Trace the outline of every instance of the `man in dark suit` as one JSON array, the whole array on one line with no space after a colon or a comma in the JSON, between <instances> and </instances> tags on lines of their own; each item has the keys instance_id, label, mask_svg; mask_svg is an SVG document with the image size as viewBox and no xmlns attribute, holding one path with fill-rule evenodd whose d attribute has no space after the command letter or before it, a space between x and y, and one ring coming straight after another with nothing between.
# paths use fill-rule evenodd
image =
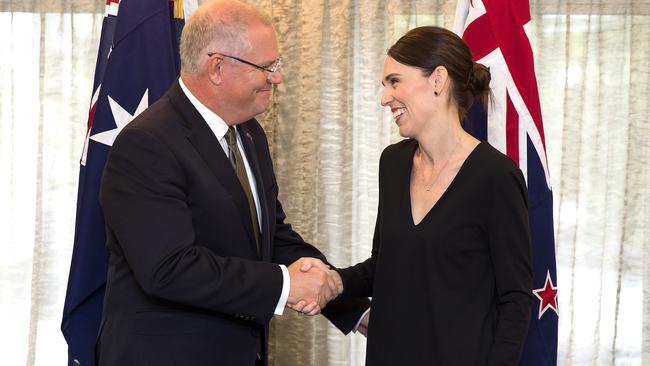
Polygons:
<instances>
[{"instance_id":1,"label":"man in dark suit","mask_svg":"<svg viewBox=\"0 0 650 366\"><path fill-rule=\"evenodd\" d=\"M110 258L102 324L97 347L100 365L265 365L269 321L274 314L282 314L285 305L310 314L322 312L346 334L353 328L368 304L366 300L327 303L342 291L340 276L319 261L305 257L325 258L316 248L304 242L285 220L264 131L253 117L269 108L272 85L282 83L276 34L269 20L251 7L235 1L216 1L202 5L188 21L181 37L181 76L161 99L140 115L120 133L112 147L103 178L100 198L105 214Z\"/></svg>"}]
</instances>

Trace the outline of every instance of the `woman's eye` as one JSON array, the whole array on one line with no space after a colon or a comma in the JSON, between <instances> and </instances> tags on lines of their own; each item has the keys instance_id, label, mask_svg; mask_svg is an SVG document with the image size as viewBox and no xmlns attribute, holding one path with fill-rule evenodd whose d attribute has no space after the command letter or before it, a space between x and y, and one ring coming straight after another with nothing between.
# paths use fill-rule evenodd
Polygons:
<instances>
[{"instance_id":1,"label":"woman's eye","mask_svg":"<svg viewBox=\"0 0 650 366\"><path fill-rule=\"evenodd\" d=\"M393 86L400 80L396 79L390 79L389 82L391 85L392 86Z\"/></svg>"}]
</instances>

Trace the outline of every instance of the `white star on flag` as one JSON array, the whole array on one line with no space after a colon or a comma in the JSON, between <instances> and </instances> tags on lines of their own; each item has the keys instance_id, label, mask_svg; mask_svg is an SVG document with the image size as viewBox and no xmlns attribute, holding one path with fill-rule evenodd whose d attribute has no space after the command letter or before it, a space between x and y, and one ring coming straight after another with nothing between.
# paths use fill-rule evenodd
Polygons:
<instances>
[{"instance_id":1,"label":"white star on flag","mask_svg":"<svg viewBox=\"0 0 650 366\"><path fill-rule=\"evenodd\" d=\"M116 128L92 135L90 138L95 141L96 141L111 147L115 139L121 130L138 115L148 107L148 89L146 89L137 108L133 114L131 114L109 96L108 97L109 104L111 109L116 126Z\"/></svg>"}]
</instances>

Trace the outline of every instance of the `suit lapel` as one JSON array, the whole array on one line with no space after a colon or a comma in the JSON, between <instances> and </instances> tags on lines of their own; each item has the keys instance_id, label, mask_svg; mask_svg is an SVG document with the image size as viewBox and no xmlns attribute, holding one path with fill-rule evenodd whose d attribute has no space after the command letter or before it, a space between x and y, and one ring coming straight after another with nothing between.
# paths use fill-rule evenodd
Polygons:
<instances>
[{"instance_id":1,"label":"suit lapel","mask_svg":"<svg viewBox=\"0 0 650 366\"><path fill-rule=\"evenodd\" d=\"M257 153L254 141L251 134L246 126L248 122L238 125L238 128L245 153L255 179L257 194L260 206L261 232L261 245L262 259L266 260L270 259L270 236L268 235L269 231L268 204L266 201L266 193L265 191Z\"/></svg>"},{"instance_id":2,"label":"suit lapel","mask_svg":"<svg viewBox=\"0 0 650 366\"><path fill-rule=\"evenodd\" d=\"M255 244L247 199L235 172L216 137L205 121L183 92L177 80L172 86L169 91L169 96L170 100L182 116L185 124L188 128L187 138L197 151L216 178L233 200L242 224L246 227L246 231L249 237L251 245L255 248Z\"/></svg>"}]
</instances>

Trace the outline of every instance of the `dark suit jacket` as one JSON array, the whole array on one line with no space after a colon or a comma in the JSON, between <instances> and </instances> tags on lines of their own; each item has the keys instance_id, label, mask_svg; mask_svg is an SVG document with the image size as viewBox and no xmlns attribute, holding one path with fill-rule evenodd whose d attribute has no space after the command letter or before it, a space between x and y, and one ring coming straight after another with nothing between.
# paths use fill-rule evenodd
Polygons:
<instances>
[{"instance_id":1,"label":"dark suit jacket","mask_svg":"<svg viewBox=\"0 0 650 366\"><path fill-rule=\"evenodd\" d=\"M111 150L104 173L100 197L107 225L107 244L110 254L103 318L98 345L99 365L253 365L261 342L266 345L269 323L281 293L283 281L281 269L276 263L289 264L303 256L324 257L316 248L304 242L285 220L285 214L277 198L278 190L265 135L260 125L253 119L237 126L247 158L255 176L261 211L261 259L257 254L246 198L236 175L213 132L184 94L177 80L162 98L139 116L120 133ZM347 334L368 304L365 300L332 303L324 312L337 327Z\"/></svg>"}]
</instances>

